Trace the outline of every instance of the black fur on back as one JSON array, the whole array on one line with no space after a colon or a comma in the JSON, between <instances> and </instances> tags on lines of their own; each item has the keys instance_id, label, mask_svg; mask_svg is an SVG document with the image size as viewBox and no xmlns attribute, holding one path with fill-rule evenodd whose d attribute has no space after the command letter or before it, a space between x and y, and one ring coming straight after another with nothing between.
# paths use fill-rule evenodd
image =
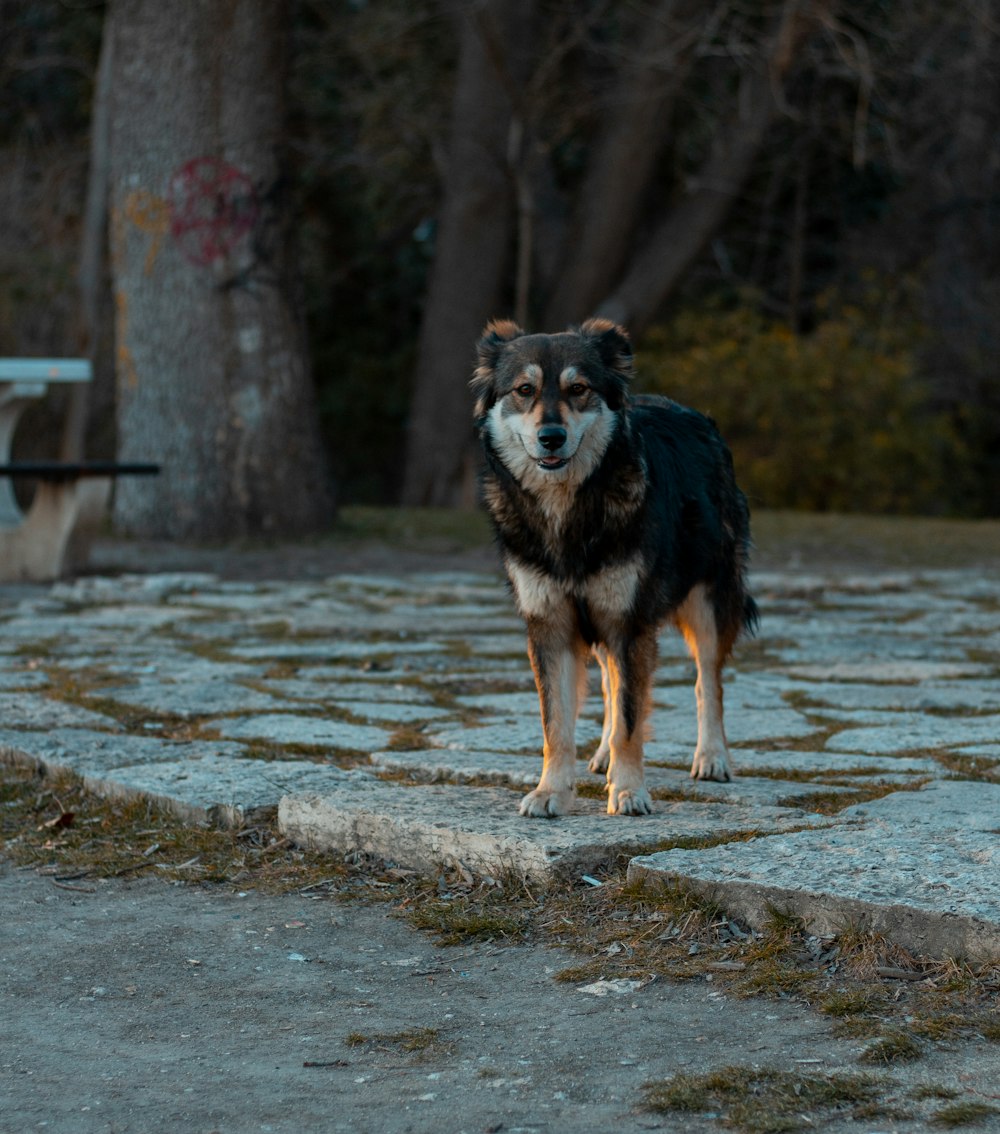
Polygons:
<instances>
[{"instance_id":1,"label":"black fur on back","mask_svg":"<svg viewBox=\"0 0 1000 1134\"><path fill-rule=\"evenodd\" d=\"M644 549L652 553L652 574L668 583L661 593L667 607L677 604L697 582L708 583L719 625L735 635L741 630L753 633L758 621L758 609L747 589L746 574L750 545L749 509L744 494L737 488L730 451L710 418L664 398L643 395L635 400L631 413L632 432L645 450L649 481L645 512L646 526Z\"/></svg>"}]
</instances>

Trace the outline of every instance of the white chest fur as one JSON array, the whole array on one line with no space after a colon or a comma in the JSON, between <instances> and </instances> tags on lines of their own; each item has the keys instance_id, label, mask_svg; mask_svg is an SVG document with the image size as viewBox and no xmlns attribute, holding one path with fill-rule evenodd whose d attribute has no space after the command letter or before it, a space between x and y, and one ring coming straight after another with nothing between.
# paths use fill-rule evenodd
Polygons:
<instances>
[{"instance_id":1,"label":"white chest fur","mask_svg":"<svg viewBox=\"0 0 1000 1134\"><path fill-rule=\"evenodd\" d=\"M638 557L633 557L620 564L607 567L579 581L555 578L534 567L521 564L511 557L507 559L506 568L513 587L518 607L524 617L544 618L553 614L569 599L581 600L585 602L593 617L622 615L632 607L640 578L640 562Z\"/></svg>"}]
</instances>

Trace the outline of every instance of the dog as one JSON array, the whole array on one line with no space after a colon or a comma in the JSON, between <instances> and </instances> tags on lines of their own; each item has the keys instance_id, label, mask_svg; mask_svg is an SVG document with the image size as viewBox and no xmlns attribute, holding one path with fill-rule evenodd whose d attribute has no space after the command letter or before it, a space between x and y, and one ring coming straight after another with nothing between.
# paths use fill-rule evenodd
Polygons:
<instances>
[{"instance_id":1,"label":"dog","mask_svg":"<svg viewBox=\"0 0 1000 1134\"><path fill-rule=\"evenodd\" d=\"M588 769L606 774L609 815L645 815L653 809L644 781L643 749L660 628L670 621L681 631L696 662L698 739L691 771L693 778L728 781L733 774L723 722L722 670L740 633L755 631L759 613L745 581L750 542L749 507L735 480L731 455L711 419L661 396L629 396L633 354L627 331L612 322L595 318L557 334L528 334L512 321L489 322L477 344L478 364L470 384L475 398L474 422L484 451L483 493L516 604L526 624L529 656L539 695L544 740L542 773L537 787L520 801L522 816L555 817L571 810L575 795L575 723L586 686L586 665L591 652L600 664L605 710L603 736Z\"/></svg>"}]
</instances>

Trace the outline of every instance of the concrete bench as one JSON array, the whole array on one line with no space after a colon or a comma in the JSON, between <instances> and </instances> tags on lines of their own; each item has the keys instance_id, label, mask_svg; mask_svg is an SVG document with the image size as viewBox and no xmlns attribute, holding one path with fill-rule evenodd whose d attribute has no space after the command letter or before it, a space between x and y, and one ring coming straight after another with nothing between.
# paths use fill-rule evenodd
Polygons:
<instances>
[{"instance_id":1,"label":"concrete bench","mask_svg":"<svg viewBox=\"0 0 1000 1134\"><path fill-rule=\"evenodd\" d=\"M92 367L87 359L46 359L0 358L0 582L23 580L41 581L57 578L85 563L90 543L105 515L114 478L123 475L152 475L159 471L159 465L102 462L10 461L12 440L22 413L32 402L45 395L52 384L90 381ZM27 513L23 512L12 487L14 479L31 478L39 482Z\"/></svg>"}]
</instances>

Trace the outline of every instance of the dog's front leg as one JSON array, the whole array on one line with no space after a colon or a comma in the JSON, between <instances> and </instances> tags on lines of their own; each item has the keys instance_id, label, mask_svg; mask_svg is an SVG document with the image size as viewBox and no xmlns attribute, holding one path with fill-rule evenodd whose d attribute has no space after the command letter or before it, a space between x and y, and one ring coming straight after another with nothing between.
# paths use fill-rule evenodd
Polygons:
<instances>
[{"instance_id":1,"label":"dog's front leg","mask_svg":"<svg viewBox=\"0 0 1000 1134\"><path fill-rule=\"evenodd\" d=\"M647 717L651 699L651 685L656 663L657 649L655 631L646 631L636 638L620 641L607 650L606 657L610 705L609 760L607 770L608 814L640 815L652 813L652 800L644 783L643 752Z\"/></svg>"},{"instance_id":2,"label":"dog's front leg","mask_svg":"<svg viewBox=\"0 0 1000 1134\"><path fill-rule=\"evenodd\" d=\"M537 787L521 800L520 814L532 817L554 817L570 810L573 802L576 758L575 727L582 673L585 662L585 648L573 630L569 616L562 616L549 619L528 619L528 647L539 695L544 738L542 775Z\"/></svg>"}]
</instances>

